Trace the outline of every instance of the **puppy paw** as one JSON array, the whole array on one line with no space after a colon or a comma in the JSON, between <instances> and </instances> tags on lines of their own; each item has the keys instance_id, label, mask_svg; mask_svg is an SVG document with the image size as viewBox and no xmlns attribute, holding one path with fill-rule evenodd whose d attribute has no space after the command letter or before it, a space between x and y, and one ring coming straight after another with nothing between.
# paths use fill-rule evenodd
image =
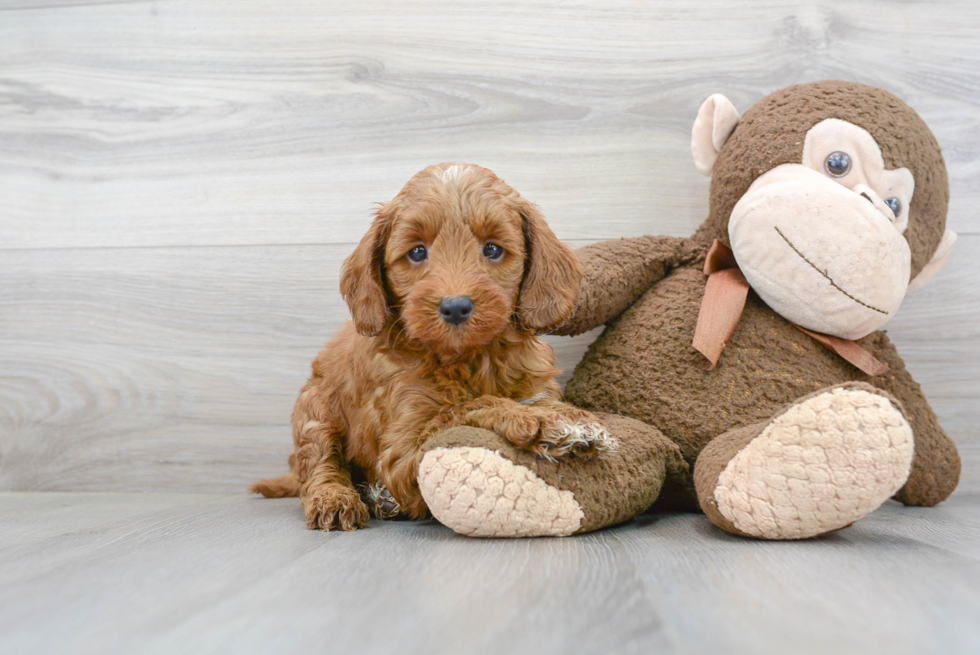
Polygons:
<instances>
[{"instance_id":1,"label":"puppy paw","mask_svg":"<svg viewBox=\"0 0 980 655\"><path fill-rule=\"evenodd\" d=\"M582 411L581 415L566 415L562 413L556 413L542 422L539 442L544 449L546 458L555 459L569 455L588 459L600 455L604 452L615 449L618 444L596 417Z\"/></svg>"},{"instance_id":2,"label":"puppy paw","mask_svg":"<svg viewBox=\"0 0 980 655\"><path fill-rule=\"evenodd\" d=\"M302 496L302 500L308 528L327 531L334 529L349 531L364 527L369 519L369 510L355 489L333 483L315 488Z\"/></svg>"},{"instance_id":3,"label":"puppy paw","mask_svg":"<svg viewBox=\"0 0 980 655\"><path fill-rule=\"evenodd\" d=\"M495 421L492 429L505 439L517 446L535 452L540 451L540 444L542 417L541 411L530 407L521 407L518 411L510 412L501 420Z\"/></svg>"},{"instance_id":4,"label":"puppy paw","mask_svg":"<svg viewBox=\"0 0 980 655\"><path fill-rule=\"evenodd\" d=\"M543 458L554 461L566 456L574 456L587 458L599 455L604 451L615 448L616 442L596 417L587 412L573 408L566 411L531 407L510 416L497 430L501 435L516 445L532 452Z\"/></svg>"},{"instance_id":5,"label":"puppy paw","mask_svg":"<svg viewBox=\"0 0 980 655\"><path fill-rule=\"evenodd\" d=\"M373 484L364 484L359 486L360 496L369 509L371 513L376 519L383 520L392 520L396 518L401 510L400 505L383 483L377 482Z\"/></svg>"}]
</instances>

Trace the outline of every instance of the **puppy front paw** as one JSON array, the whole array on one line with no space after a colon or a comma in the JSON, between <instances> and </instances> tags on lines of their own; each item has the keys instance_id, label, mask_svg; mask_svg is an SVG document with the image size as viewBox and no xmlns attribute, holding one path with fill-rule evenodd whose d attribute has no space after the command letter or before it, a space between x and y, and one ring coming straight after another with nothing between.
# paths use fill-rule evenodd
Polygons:
<instances>
[{"instance_id":1,"label":"puppy front paw","mask_svg":"<svg viewBox=\"0 0 980 655\"><path fill-rule=\"evenodd\" d=\"M497 428L502 436L518 446L534 453L543 458L553 461L569 455L586 458L599 455L604 451L614 449L616 444L615 440L595 416L587 412L572 408L567 411L558 411L551 409L531 407L513 414Z\"/></svg>"},{"instance_id":2,"label":"puppy front paw","mask_svg":"<svg viewBox=\"0 0 980 655\"><path fill-rule=\"evenodd\" d=\"M337 484L330 484L314 488L301 496L308 528L327 531L334 529L349 531L364 527L369 519L369 510L355 489Z\"/></svg>"},{"instance_id":3,"label":"puppy front paw","mask_svg":"<svg viewBox=\"0 0 980 655\"><path fill-rule=\"evenodd\" d=\"M542 423L540 442L552 459L569 455L585 458L599 456L607 451L615 450L618 444L597 418L583 411L580 416L568 416L557 412Z\"/></svg>"}]
</instances>

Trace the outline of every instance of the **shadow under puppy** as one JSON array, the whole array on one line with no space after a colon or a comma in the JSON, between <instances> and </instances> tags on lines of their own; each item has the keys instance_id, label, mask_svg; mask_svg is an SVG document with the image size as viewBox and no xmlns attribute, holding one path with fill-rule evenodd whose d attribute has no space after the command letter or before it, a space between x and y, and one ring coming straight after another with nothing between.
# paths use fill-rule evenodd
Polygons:
<instances>
[{"instance_id":1,"label":"shadow under puppy","mask_svg":"<svg viewBox=\"0 0 980 655\"><path fill-rule=\"evenodd\" d=\"M576 304L581 278L580 265L572 252L550 230L535 207L487 169L467 164L437 164L416 174L393 200L381 206L367 234L343 265L340 286L353 318L324 348L312 364L312 376L301 392L292 415L295 450L286 476L259 481L250 489L267 497L300 496L309 528L352 530L365 525L370 511L355 487L364 489L376 515L387 518L399 513L418 519L429 514L416 481L422 446L435 435L456 425L490 429L518 447L550 460L566 456L589 457L613 444L596 416L561 402L553 349L534 335L554 329L568 318Z\"/></svg>"}]
</instances>

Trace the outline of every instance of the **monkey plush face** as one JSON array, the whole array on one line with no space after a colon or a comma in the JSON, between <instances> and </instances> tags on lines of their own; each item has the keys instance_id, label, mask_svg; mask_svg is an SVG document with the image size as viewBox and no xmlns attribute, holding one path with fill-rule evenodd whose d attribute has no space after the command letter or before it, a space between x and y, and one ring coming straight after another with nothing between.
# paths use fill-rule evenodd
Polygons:
<instances>
[{"instance_id":1,"label":"monkey plush face","mask_svg":"<svg viewBox=\"0 0 980 655\"><path fill-rule=\"evenodd\" d=\"M843 83L816 83L782 90L781 95L817 96L819 103L760 102L766 110L740 120L734 107L724 96L714 95L703 104L692 133L692 151L699 171L716 176L712 184L712 214L698 233L728 243L745 278L762 300L786 319L805 328L847 339L858 339L883 326L895 314L911 285L919 286L943 264L956 235L943 235L947 196L945 169L935 140L915 114L899 100L877 89ZM924 156L906 147L893 147L907 140L927 151ZM919 204L917 182L932 205ZM754 140L758 151L745 156L747 143ZM861 110L864 98L876 111ZM887 162L882 145L891 146ZM892 120L880 121L882 112ZM926 134L907 134L922 129Z\"/></svg>"},{"instance_id":2,"label":"monkey plush face","mask_svg":"<svg viewBox=\"0 0 980 655\"><path fill-rule=\"evenodd\" d=\"M884 325L897 311L906 293L910 279L911 251L902 233L908 222L907 208L914 191L914 180L908 169L887 170L876 142L866 130L838 119L825 119L806 133L801 164L782 164L758 177L734 207L728 225L731 246L741 269L750 285L775 312L808 329L850 339L862 337Z\"/></svg>"}]
</instances>

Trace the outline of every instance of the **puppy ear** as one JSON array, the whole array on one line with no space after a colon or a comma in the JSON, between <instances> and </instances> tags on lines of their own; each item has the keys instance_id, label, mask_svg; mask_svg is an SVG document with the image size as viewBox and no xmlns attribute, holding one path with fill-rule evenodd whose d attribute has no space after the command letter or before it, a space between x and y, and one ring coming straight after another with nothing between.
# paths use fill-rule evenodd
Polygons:
<instances>
[{"instance_id":1,"label":"puppy ear","mask_svg":"<svg viewBox=\"0 0 980 655\"><path fill-rule=\"evenodd\" d=\"M386 207L382 207L377 213L369 229L354 251L344 262L341 270L340 283L341 293L350 310L357 332L366 336L376 336L382 331L388 320L389 310L383 283L383 274L382 270L385 245L390 220Z\"/></svg>"},{"instance_id":2,"label":"puppy ear","mask_svg":"<svg viewBox=\"0 0 980 655\"><path fill-rule=\"evenodd\" d=\"M557 328L571 316L578 298L582 275L580 262L568 246L560 242L541 216L537 208L533 204L520 199L518 210L522 217L526 251L525 272L518 299L517 316L523 327L536 332L545 332Z\"/></svg>"}]
</instances>

